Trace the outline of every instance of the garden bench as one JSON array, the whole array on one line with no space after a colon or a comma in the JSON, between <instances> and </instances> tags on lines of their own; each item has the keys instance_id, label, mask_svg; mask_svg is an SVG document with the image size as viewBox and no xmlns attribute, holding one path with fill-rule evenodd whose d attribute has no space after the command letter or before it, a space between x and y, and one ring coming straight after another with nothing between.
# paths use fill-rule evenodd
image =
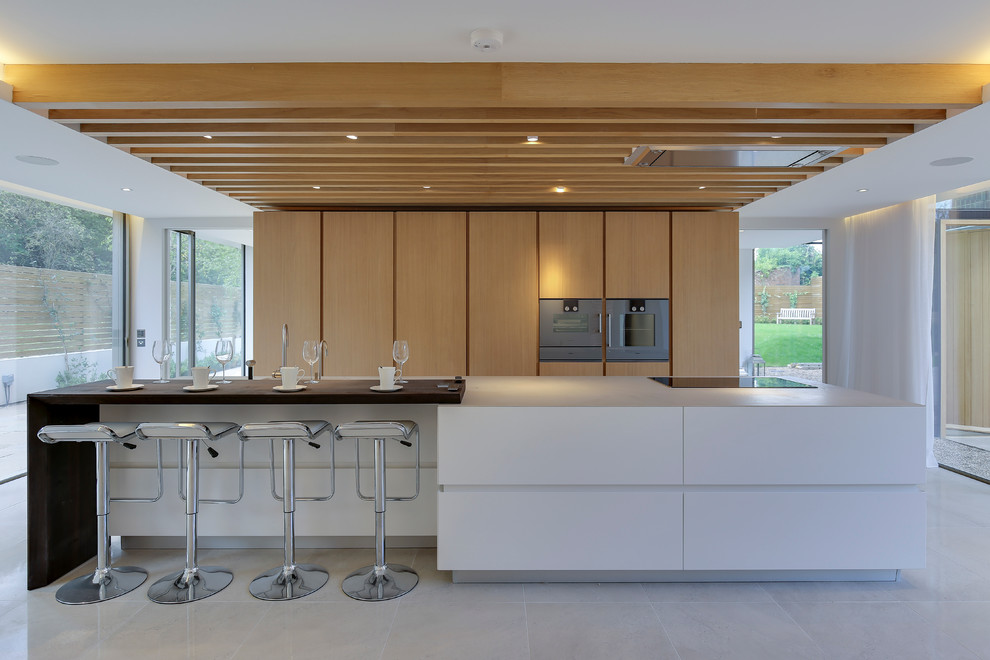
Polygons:
<instances>
[{"instance_id":1,"label":"garden bench","mask_svg":"<svg viewBox=\"0 0 990 660\"><path fill-rule=\"evenodd\" d=\"M781 320L800 320L798 321L808 320L809 325L813 324L816 312L815 308L783 308L778 311L775 323L780 324Z\"/></svg>"}]
</instances>

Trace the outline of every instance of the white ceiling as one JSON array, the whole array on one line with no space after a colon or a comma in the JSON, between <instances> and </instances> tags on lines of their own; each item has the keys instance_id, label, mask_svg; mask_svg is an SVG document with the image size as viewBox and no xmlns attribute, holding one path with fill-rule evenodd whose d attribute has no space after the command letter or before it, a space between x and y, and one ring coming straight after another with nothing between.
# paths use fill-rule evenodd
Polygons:
<instances>
[{"instance_id":1,"label":"white ceiling","mask_svg":"<svg viewBox=\"0 0 990 660\"><path fill-rule=\"evenodd\" d=\"M990 4L984 0L900 0L750 0L746 3L723 0L434 0L407 1L355 0L170 0L166 2L136 2L132 0L6 0L0 25L0 62L25 63L349 61L479 61L492 57L469 48L468 35L474 28L496 28L505 34L505 44L494 56L503 61L636 62L895 62L990 63Z\"/></svg>"},{"instance_id":2,"label":"white ceiling","mask_svg":"<svg viewBox=\"0 0 990 660\"><path fill-rule=\"evenodd\" d=\"M985 0L942 0L935 10L928 0L832 0L825 2L778 0L670 2L666 0L487 0L455 0L334 2L325 0L173 0L165 3L101 0L80 3L74 0L7 0L0 23L0 63L226 62L267 61L488 61L713 62L887 62L990 63L990 3ZM0 180L145 217L245 217L251 208L8 103L0 102ZM981 106L743 208L744 217L840 217L990 179L990 111ZM505 34L505 46L495 53L481 53L469 47L468 33L479 26L499 29ZM18 153L45 156L62 162L56 167L29 166L13 159ZM950 156L973 156L973 163L951 168L929 167L929 161Z\"/></svg>"}]
</instances>

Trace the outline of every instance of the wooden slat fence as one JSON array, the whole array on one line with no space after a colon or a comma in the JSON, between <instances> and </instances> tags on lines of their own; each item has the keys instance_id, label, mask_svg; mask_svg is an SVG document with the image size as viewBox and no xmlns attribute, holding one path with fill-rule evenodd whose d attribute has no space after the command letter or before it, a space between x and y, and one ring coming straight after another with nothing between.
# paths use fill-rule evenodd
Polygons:
<instances>
[{"instance_id":1,"label":"wooden slat fence","mask_svg":"<svg viewBox=\"0 0 990 660\"><path fill-rule=\"evenodd\" d=\"M799 293L795 307L802 308L814 308L816 312L815 323L821 323L823 309L822 296L822 280L821 276L815 276L808 285L766 285L766 292L769 298L767 308L764 312L761 302L762 285L754 287L754 318L759 322L764 315L771 322L775 322L777 312L782 308L791 308L790 293L795 292Z\"/></svg>"},{"instance_id":2,"label":"wooden slat fence","mask_svg":"<svg viewBox=\"0 0 990 660\"><path fill-rule=\"evenodd\" d=\"M110 348L112 335L111 309L112 275L0 265L0 359L24 357Z\"/></svg>"}]
</instances>

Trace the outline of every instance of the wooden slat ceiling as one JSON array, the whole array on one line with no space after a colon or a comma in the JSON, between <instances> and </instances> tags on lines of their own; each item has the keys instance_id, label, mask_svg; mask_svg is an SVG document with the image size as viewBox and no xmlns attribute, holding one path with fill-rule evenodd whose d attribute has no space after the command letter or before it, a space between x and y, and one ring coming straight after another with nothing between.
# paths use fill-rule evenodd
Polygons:
<instances>
[{"instance_id":1,"label":"wooden slat ceiling","mask_svg":"<svg viewBox=\"0 0 990 660\"><path fill-rule=\"evenodd\" d=\"M978 104L990 73L988 65L684 64L323 64L81 65L7 65L4 77L14 86L14 101L114 146L262 210L329 208L496 207L582 206L586 207L734 209L945 119L949 113ZM622 162L639 145L698 150L840 146L846 150L814 166L794 168L635 168Z\"/></svg>"}]
</instances>

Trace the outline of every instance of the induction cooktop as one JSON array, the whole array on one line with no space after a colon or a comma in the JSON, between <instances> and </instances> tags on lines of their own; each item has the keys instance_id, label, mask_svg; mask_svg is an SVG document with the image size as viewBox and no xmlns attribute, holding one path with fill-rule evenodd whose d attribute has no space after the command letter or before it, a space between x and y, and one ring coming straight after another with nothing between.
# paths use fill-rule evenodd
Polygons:
<instances>
[{"instance_id":1,"label":"induction cooktop","mask_svg":"<svg viewBox=\"0 0 990 660\"><path fill-rule=\"evenodd\" d=\"M652 377L652 380L673 388L810 388L815 388L815 386L787 379L769 376L757 376L755 377Z\"/></svg>"}]
</instances>

